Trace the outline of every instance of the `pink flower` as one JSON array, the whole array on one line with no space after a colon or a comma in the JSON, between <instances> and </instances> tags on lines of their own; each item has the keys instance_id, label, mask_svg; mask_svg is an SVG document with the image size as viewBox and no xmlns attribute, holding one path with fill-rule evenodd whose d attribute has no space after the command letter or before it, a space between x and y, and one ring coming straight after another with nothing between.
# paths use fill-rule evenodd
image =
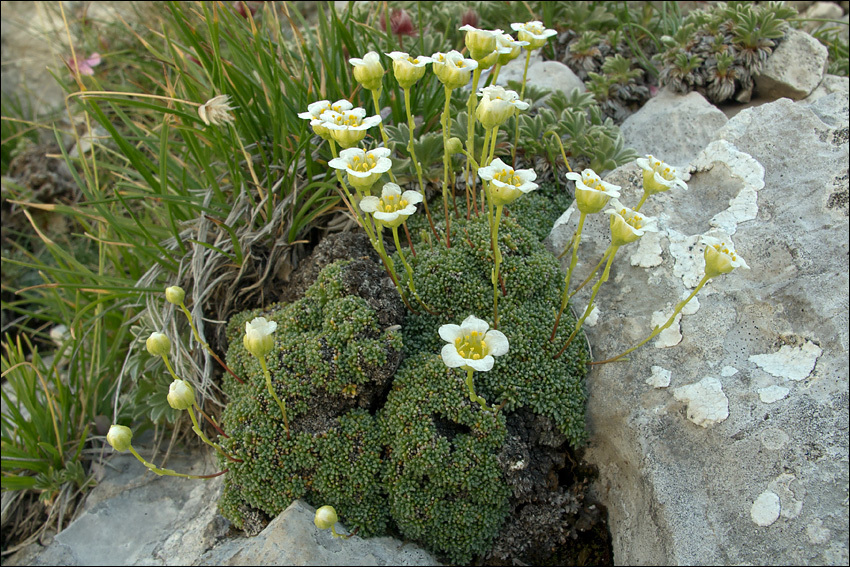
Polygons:
<instances>
[{"instance_id":1,"label":"pink flower","mask_svg":"<svg viewBox=\"0 0 850 567\"><path fill-rule=\"evenodd\" d=\"M93 76L94 72L93 68L101 63L101 57L99 53L96 52L84 60L78 63L76 59L72 59L66 63L72 73L76 75L78 73L87 76Z\"/></svg>"},{"instance_id":2,"label":"pink flower","mask_svg":"<svg viewBox=\"0 0 850 567\"><path fill-rule=\"evenodd\" d=\"M389 17L391 33L400 37L404 36L416 37L417 31L409 14L405 9L393 9ZM383 16L380 20L381 30L386 31L386 22Z\"/></svg>"}]
</instances>

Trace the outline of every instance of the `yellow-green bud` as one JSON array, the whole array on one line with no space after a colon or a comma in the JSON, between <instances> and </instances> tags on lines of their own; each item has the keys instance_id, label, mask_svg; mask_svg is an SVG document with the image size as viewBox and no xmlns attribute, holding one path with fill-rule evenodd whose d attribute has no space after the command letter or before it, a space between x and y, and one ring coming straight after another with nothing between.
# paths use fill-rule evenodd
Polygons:
<instances>
[{"instance_id":1,"label":"yellow-green bud","mask_svg":"<svg viewBox=\"0 0 850 567\"><path fill-rule=\"evenodd\" d=\"M358 58L352 58L348 61L354 66L353 73L356 80L366 89L372 91L382 88L382 80L384 73L384 69L381 64L379 55L375 52L368 52L362 59Z\"/></svg>"},{"instance_id":2,"label":"yellow-green bud","mask_svg":"<svg viewBox=\"0 0 850 567\"><path fill-rule=\"evenodd\" d=\"M185 291L181 287L177 286L171 286L167 287L165 291L166 299L169 303L176 305L180 305L183 301L185 297Z\"/></svg>"},{"instance_id":3,"label":"yellow-green bud","mask_svg":"<svg viewBox=\"0 0 850 567\"><path fill-rule=\"evenodd\" d=\"M337 514L332 506L326 505L317 509L314 520L316 527L323 530L332 528L337 522L338 518Z\"/></svg>"},{"instance_id":4,"label":"yellow-green bud","mask_svg":"<svg viewBox=\"0 0 850 567\"><path fill-rule=\"evenodd\" d=\"M153 332L146 341L146 348L149 353L154 356L158 356L169 355L171 344L169 339L165 334L158 332Z\"/></svg>"},{"instance_id":5,"label":"yellow-green bud","mask_svg":"<svg viewBox=\"0 0 850 567\"><path fill-rule=\"evenodd\" d=\"M263 357L273 349L274 345L274 338L273 334L277 326L276 322L266 320L264 317L258 317L246 323L246 333L243 339L243 345L250 353L259 358Z\"/></svg>"},{"instance_id":6,"label":"yellow-green bud","mask_svg":"<svg viewBox=\"0 0 850 567\"><path fill-rule=\"evenodd\" d=\"M192 387L187 381L178 379L173 381L170 385L167 397L168 404L174 409L180 411L189 409L194 405L195 399L194 391Z\"/></svg>"},{"instance_id":7,"label":"yellow-green bud","mask_svg":"<svg viewBox=\"0 0 850 567\"><path fill-rule=\"evenodd\" d=\"M490 55L497 47L497 38L502 32L502 30L481 30L469 25L465 25L458 29L467 32L465 36L465 44L468 49L471 58L478 61Z\"/></svg>"},{"instance_id":8,"label":"yellow-green bud","mask_svg":"<svg viewBox=\"0 0 850 567\"><path fill-rule=\"evenodd\" d=\"M446 148L447 153L451 154L455 154L463 152L463 144L460 139L456 137L451 137L448 141Z\"/></svg>"},{"instance_id":9,"label":"yellow-green bud","mask_svg":"<svg viewBox=\"0 0 850 567\"><path fill-rule=\"evenodd\" d=\"M493 66L498 62L500 54L498 50L495 50L483 57L477 60L479 64L479 69L483 70L488 69Z\"/></svg>"},{"instance_id":10,"label":"yellow-green bud","mask_svg":"<svg viewBox=\"0 0 850 567\"><path fill-rule=\"evenodd\" d=\"M129 427L113 424L109 430L106 437L107 441L116 451L123 452L130 448L133 434Z\"/></svg>"}]
</instances>

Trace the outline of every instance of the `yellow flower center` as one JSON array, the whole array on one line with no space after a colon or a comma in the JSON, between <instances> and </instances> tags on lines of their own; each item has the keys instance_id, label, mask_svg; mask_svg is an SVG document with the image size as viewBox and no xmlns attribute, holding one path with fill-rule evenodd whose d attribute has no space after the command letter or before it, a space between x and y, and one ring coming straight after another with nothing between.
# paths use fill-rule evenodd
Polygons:
<instances>
[{"instance_id":1,"label":"yellow flower center","mask_svg":"<svg viewBox=\"0 0 850 567\"><path fill-rule=\"evenodd\" d=\"M528 24L525 26L525 30L530 33L535 35L539 35L543 33L543 29L541 26L534 24Z\"/></svg>"},{"instance_id":2,"label":"yellow flower center","mask_svg":"<svg viewBox=\"0 0 850 567\"><path fill-rule=\"evenodd\" d=\"M624 207L620 213L621 216L627 224L637 230L642 228L642 222L643 218L637 214L629 215L626 209Z\"/></svg>"},{"instance_id":3,"label":"yellow flower center","mask_svg":"<svg viewBox=\"0 0 850 567\"><path fill-rule=\"evenodd\" d=\"M489 349L484 341L484 336L476 331L472 332L462 337L457 337L454 343L457 351L460 356L466 359L479 360L485 357L488 353Z\"/></svg>"},{"instance_id":4,"label":"yellow flower center","mask_svg":"<svg viewBox=\"0 0 850 567\"><path fill-rule=\"evenodd\" d=\"M409 62L415 65L417 65L419 62L418 58L409 57L407 58Z\"/></svg>"},{"instance_id":5,"label":"yellow flower center","mask_svg":"<svg viewBox=\"0 0 850 567\"><path fill-rule=\"evenodd\" d=\"M736 255L736 251L732 250L731 252L724 242L720 242L722 243L713 245L714 249L719 252L727 255L731 257L733 261L737 261Z\"/></svg>"},{"instance_id":6,"label":"yellow flower center","mask_svg":"<svg viewBox=\"0 0 850 567\"><path fill-rule=\"evenodd\" d=\"M360 172L367 172L372 170L377 164L377 160L370 154L366 154L362 160L360 156L354 156L350 162L350 169Z\"/></svg>"},{"instance_id":7,"label":"yellow flower center","mask_svg":"<svg viewBox=\"0 0 850 567\"><path fill-rule=\"evenodd\" d=\"M523 183L522 179L518 176L517 176L513 170L506 169L499 172L494 175L494 179L506 184L515 186L517 187L522 185Z\"/></svg>"},{"instance_id":8,"label":"yellow flower center","mask_svg":"<svg viewBox=\"0 0 850 567\"><path fill-rule=\"evenodd\" d=\"M379 210L388 213L392 213L405 208L410 203L400 195L390 194L379 200Z\"/></svg>"},{"instance_id":9,"label":"yellow flower center","mask_svg":"<svg viewBox=\"0 0 850 567\"><path fill-rule=\"evenodd\" d=\"M587 187L595 190L604 191L604 187L601 187L601 179L597 176L583 175L582 181L585 185Z\"/></svg>"}]
</instances>

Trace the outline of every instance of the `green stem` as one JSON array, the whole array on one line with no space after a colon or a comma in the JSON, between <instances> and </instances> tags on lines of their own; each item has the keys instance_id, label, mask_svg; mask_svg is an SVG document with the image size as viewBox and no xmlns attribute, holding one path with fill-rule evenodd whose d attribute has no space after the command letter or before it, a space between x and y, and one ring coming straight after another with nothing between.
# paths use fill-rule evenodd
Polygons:
<instances>
[{"instance_id":1,"label":"green stem","mask_svg":"<svg viewBox=\"0 0 850 567\"><path fill-rule=\"evenodd\" d=\"M416 312L409 303L396 273L393 261L392 260L386 251L381 234L384 226L378 223L378 231L375 248L382 260L405 305L413 312Z\"/></svg>"},{"instance_id":2,"label":"green stem","mask_svg":"<svg viewBox=\"0 0 850 567\"><path fill-rule=\"evenodd\" d=\"M169 372L172 376L174 380L180 380L174 371L170 363L167 355L163 354L162 357Z\"/></svg>"},{"instance_id":3,"label":"green stem","mask_svg":"<svg viewBox=\"0 0 850 567\"><path fill-rule=\"evenodd\" d=\"M380 115L381 111L380 106L379 99L382 89L370 90L375 108L376 115ZM379 124L379 126L384 146L385 148L390 148L388 137L382 120ZM395 184L396 180L391 169L388 172L391 181Z\"/></svg>"},{"instance_id":4,"label":"green stem","mask_svg":"<svg viewBox=\"0 0 850 567\"><path fill-rule=\"evenodd\" d=\"M491 78L490 85L496 85L496 82L502 66L501 63L496 63L491 74L492 80Z\"/></svg>"},{"instance_id":5,"label":"green stem","mask_svg":"<svg viewBox=\"0 0 850 567\"><path fill-rule=\"evenodd\" d=\"M408 278L408 287L422 307L431 314L435 314L431 309L419 296L415 289L413 269L406 260L402 250L398 234L398 227L392 227L393 236L395 245L401 260L405 268Z\"/></svg>"},{"instance_id":6,"label":"green stem","mask_svg":"<svg viewBox=\"0 0 850 567\"><path fill-rule=\"evenodd\" d=\"M340 170L335 170L337 179L340 185L344 191L350 205L350 207L359 225L363 227L374 247L376 247L375 236L370 223L361 216L357 206L344 180ZM335 142L333 139L329 139L329 143L333 157L337 159L338 155Z\"/></svg>"},{"instance_id":7,"label":"green stem","mask_svg":"<svg viewBox=\"0 0 850 567\"><path fill-rule=\"evenodd\" d=\"M560 309L556 318L550 338L551 343L554 339L559 323L559 321L566 307L569 295L569 287L571 280L571 276L577 263L577 252L586 217L586 213L581 212L580 215L578 226L572 240L573 245L571 250L573 251L569 267L565 276L565 280Z\"/></svg>"},{"instance_id":8,"label":"green stem","mask_svg":"<svg viewBox=\"0 0 850 567\"><path fill-rule=\"evenodd\" d=\"M182 300L179 306L187 318L196 341L224 368L227 372L241 384L244 384L244 381L232 371L226 363L224 363L216 353L212 351L211 347L206 342L202 340L196 327L192 316L185 305L185 304Z\"/></svg>"},{"instance_id":9,"label":"green stem","mask_svg":"<svg viewBox=\"0 0 850 567\"><path fill-rule=\"evenodd\" d=\"M642 196L642 197L637 205L633 210L637 213L643 205L647 199L648 195L646 191L645 190Z\"/></svg>"},{"instance_id":10,"label":"green stem","mask_svg":"<svg viewBox=\"0 0 850 567\"><path fill-rule=\"evenodd\" d=\"M556 359L560 357L576 336L582 325L593 309L594 305L594 300L601 286L608 278L610 272L610 268L615 255L619 247L612 245L609 247L608 260L603 273L598 282L594 285L592 294L590 298L586 309L584 313L577 323L575 328L570 336L564 345L554 358Z\"/></svg>"},{"instance_id":11,"label":"green stem","mask_svg":"<svg viewBox=\"0 0 850 567\"><path fill-rule=\"evenodd\" d=\"M474 70L471 90L467 105L468 116L467 125L467 143L466 150L468 158L474 155L475 110L477 106L477 90L481 72L480 66ZM467 192L472 195L472 200L473 208L477 208L475 193L475 187L477 172L477 165L472 171L472 175L470 178L470 172L471 160L468 159L465 172L465 177L467 184ZM470 209L467 210L467 219L470 214Z\"/></svg>"},{"instance_id":12,"label":"green stem","mask_svg":"<svg viewBox=\"0 0 850 567\"><path fill-rule=\"evenodd\" d=\"M589 275L568 297L571 298L588 284L596 274L603 263L607 257L608 251L607 249L598 263L594 268Z\"/></svg>"},{"instance_id":13,"label":"green stem","mask_svg":"<svg viewBox=\"0 0 850 567\"><path fill-rule=\"evenodd\" d=\"M216 477L225 474L228 470L228 469L209 475L193 475L175 472L174 470L168 469L160 468L144 459L131 445L128 450L147 468L159 476L169 476L193 479L207 479Z\"/></svg>"},{"instance_id":14,"label":"green stem","mask_svg":"<svg viewBox=\"0 0 850 567\"><path fill-rule=\"evenodd\" d=\"M518 117L519 110L515 108L514 115L516 121L515 128L515 138L511 153L512 161L512 167L515 167L516 149L518 141L519 122ZM524 68L523 79L520 96L519 100L523 100L527 77L528 68L530 63L531 54L531 50L527 50L526 60Z\"/></svg>"},{"instance_id":15,"label":"green stem","mask_svg":"<svg viewBox=\"0 0 850 567\"><path fill-rule=\"evenodd\" d=\"M429 209L426 196L426 189L423 180L423 176L421 166L415 154L414 145L414 132L415 124L410 105L410 87L403 88L405 106L407 115L409 131L409 138L408 151L416 169L419 188L423 198L423 204L430 226L435 237L439 238L436 231Z\"/></svg>"},{"instance_id":16,"label":"green stem","mask_svg":"<svg viewBox=\"0 0 850 567\"><path fill-rule=\"evenodd\" d=\"M494 266L491 279L493 284L494 316L494 329L498 329L499 318L498 315L498 302L500 274L501 255L498 244L498 231L503 208L502 204L495 205L495 218L492 213L492 204L488 208L488 219L490 220L491 238L494 260ZM488 199L488 204L492 203L492 199Z\"/></svg>"},{"instance_id":17,"label":"green stem","mask_svg":"<svg viewBox=\"0 0 850 567\"><path fill-rule=\"evenodd\" d=\"M450 239L450 219L448 203L448 181L451 158L447 151L447 147L450 136L450 109L451 89L444 85L445 99L444 109L441 118L443 141L443 162L444 168L442 184L442 193L446 223L446 240L447 248L451 248Z\"/></svg>"},{"instance_id":18,"label":"green stem","mask_svg":"<svg viewBox=\"0 0 850 567\"><path fill-rule=\"evenodd\" d=\"M487 409L491 409L486 403L486 401L475 393L473 383L473 368L467 368L467 375L466 382L468 389L469 393L469 397L471 401L479 403L483 408Z\"/></svg>"},{"instance_id":19,"label":"green stem","mask_svg":"<svg viewBox=\"0 0 850 567\"><path fill-rule=\"evenodd\" d=\"M194 410L191 406L187 411L189 414L193 424L193 430L199 437L202 441L215 449L223 456L232 461L237 462L243 462L239 459L237 459L228 454L221 446L211 441L202 431L194 413Z\"/></svg>"},{"instance_id":20,"label":"green stem","mask_svg":"<svg viewBox=\"0 0 850 567\"><path fill-rule=\"evenodd\" d=\"M268 391L276 402L282 413L287 437L287 441L291 438L285 403L277 395L272 385L271 376L266 364L265 356L260 356L259 359L265 378Z\"/></svg>"},{"instance_id":21,"label":"green stem","mask_svg":"<svg viewBox=\"0 0 850 567\"><path fill-rule=\"evenodd\" d=\"M640 347L648 342L659 334L664 330L671 326L677 316L688 302L700 291L710 278L708 275L704 275L702 279L693 291L688 297L677 304L671 317L660 327L656 326L650 335L645 339L633 347L614 357L601 361L589 363L593 365L602 364L616 361Z\"/></svg>"}]
</instances>

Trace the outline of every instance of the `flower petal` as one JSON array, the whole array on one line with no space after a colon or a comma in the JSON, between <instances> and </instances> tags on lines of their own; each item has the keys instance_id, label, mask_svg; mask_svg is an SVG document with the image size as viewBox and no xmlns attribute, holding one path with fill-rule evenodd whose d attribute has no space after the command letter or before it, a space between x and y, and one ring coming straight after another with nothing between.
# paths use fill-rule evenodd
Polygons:
<instances>
[{"instance_id":1,"label":"flower petal","mask_svg":"<svg viewBox=\"0 0 850 567\"><path fill-rule=\"evenodd\" d=\"M445 341L452 343L459 337L461 336L461 330L460 326L453 324L445 324L440 327L438 331L441 338Z\"/></svg>"},{"instance_id":2,"label":"flower petal","mask_svg":"<svg viewBox=\"0 0 850 567\"><path fill-rule=\"evenodd\" d=\"M491 370L494 364L494 359L492 355L488 355L481 359L475 360L465 359L467 365L475 370L480 371L487 371Z\"/></svg>"},{"instance_id":3,"label":"flower petal","mask_svg":"<svg viewBox=\"0 0 850 567\"><path fill-rule=\"evenodd\" d=\"M485 321L474 316L475 315L470 315L462 322L461 327L463 333L466 334L476 331L483 337L489 328L489 324Z\"/></svg>"},{"instance_id":4,"label":"flower petal","mask_svg":"<svg viewBox=\"0 0 850 567\"><path fill-rule=\"evenodd\" d=\"M380 201L378 197L372 196L366 196L361 200L359 205L362 211L369 213L375 213L380 205Z\"/></svg>"},{"instance_id":5,"label":"flower petal","mask_svg":"<svg viewBox=\"0 0 850 567\"><path fill-rule=\"evenodd\" d=\"M501 332L497 330L489 330L485 336L484 341L488 349L488 355L494 356L500 356L506 354L509 349L509 345L507 337Z\"/></svg>"},{"instance_id":6,"label":"flower petal","mask_svg":"<svg viewBox=\"0 0 850 567\"><path fill-rule=\"evenodd\" d=\"M459 355L455 346L452 343L444 345L441 351L441 357L444 363L450 368L455 368L467 365L467 362L464 358Z\"/></svg>"}]
</instances>

